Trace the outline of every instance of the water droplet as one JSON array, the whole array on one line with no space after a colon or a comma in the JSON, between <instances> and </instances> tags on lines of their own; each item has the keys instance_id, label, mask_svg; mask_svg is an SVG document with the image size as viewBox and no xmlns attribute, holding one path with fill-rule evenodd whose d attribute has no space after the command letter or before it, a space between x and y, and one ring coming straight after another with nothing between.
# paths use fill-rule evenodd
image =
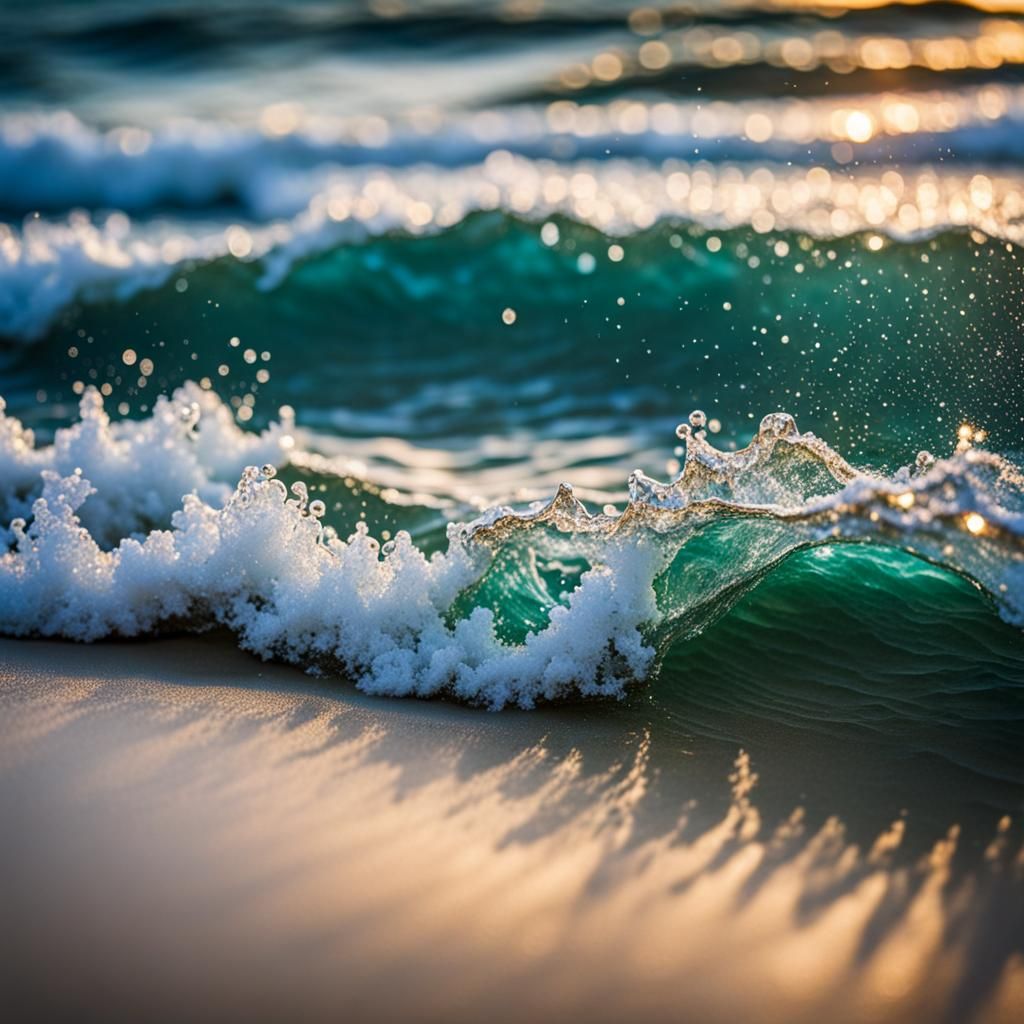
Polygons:
<instances>
[{"instance_id":1,"label":"water droplet","mask_svg":"<svg viewBox=\"0 0 1024 1024\"><path fill-rule=\"evenodd\" d=\"M261 471L264 477L271 479L276 476L276 468L271 464L264 464Z\"/></svg>"},{"instance_id":2,"label":"water droplet","mask_svg":"<svg viewBox=\"0 0 1024 1024\"><path fill-rule=\"evenodd\" d=\"M983 532L987 524L983 516L976 512L972 512L965 517L965 525L968 531L972 534L977 535Z\"/></svg>"},{"instance_id":3,"label":"water droplet","mask_svg":"<svg viewBox=\"0 0 1024 1024\"><path fill-rule=\"evenodd\" d=\"M309 511L310 515L318 519L325 515L326 511L326 505L322 500L316 499L309 503Z\"/></svg>"},{"instance_id":4,"label":"water droplet","mask_svg":"<svg viewBox=\"0 0 1024 1024\"><path fill-rule=\"evenodd\" d=\"M706 414L700 410L694 410L689 416L689 424L695 430L704 428L706 424L707 420Z\"/></svg>"},{"instance_id":5,"label":"water droplet","mask_svg":"<svg viewBox=\"0 0 1024 1024\"><path fill-rule=\"evenodd\" d=\"M793 417L786 413L770 413L762 419L759 429L759 434L766 436L783 437L796 435L798 431Z\"/></svg>"}]
</instances>

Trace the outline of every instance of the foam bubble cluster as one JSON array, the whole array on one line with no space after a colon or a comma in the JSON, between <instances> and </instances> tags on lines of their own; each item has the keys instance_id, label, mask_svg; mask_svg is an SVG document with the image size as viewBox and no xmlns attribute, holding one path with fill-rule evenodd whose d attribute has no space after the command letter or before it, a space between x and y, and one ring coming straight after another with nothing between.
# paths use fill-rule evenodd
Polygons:
<instances>
[{"instance_id":1,"label":"foam bubble cluster","mask_svg":"<svg viewBox=\"0 0 1024 1024\"><path fill-rule=\"evenodd\" d=\"M77 479L75 494L84 486L91 494L75 504L81 522L99 543L112 544L133 533L169 523L184 494L193 494L208 504L222 504L231 493L231 485L246 464L253 461L283 462L295 443L292 413L286 408L281 420L259 435L242 431L236 426L230 408L211 393L190 382L169 397L160 395L148 419L111 422L96 388L87 389L80 400L78 423L57 430L51 445L37 445L34 433L8 414L0 397L0 519L4 524L16 517L31 517L34 502L45 492L45 479Z\"/></svg>"}]
</instances>

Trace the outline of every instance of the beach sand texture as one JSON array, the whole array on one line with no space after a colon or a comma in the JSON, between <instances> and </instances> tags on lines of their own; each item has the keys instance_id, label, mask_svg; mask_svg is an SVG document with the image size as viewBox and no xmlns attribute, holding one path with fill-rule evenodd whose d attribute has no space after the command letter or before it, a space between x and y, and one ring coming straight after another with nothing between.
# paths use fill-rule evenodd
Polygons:
<instances>
[{"instance_id":1,"label":"beach sand texture","mask_svg":"<svg viewBox=\"0 0 1024 1024\"><path fill-rule=\"evenodd\" d=\"M692 741L622 705L494 714L441 704L379 701L251 658L220 636L87 646L0 641L0 874L4 924L0 960L6 1004L46 1016L165 1019L500 1020L1017 1021L1024 1006L1024 959L1020 939L1022 861L1006 822L966 850L956 829L911 843L913 811L872 835L871 782L858 784L852 751L838 745L827 769L816 751L773 749L771 732L743 754L728 739ZM787 759L801 761L802 784L785 780Z\"/></svg>"}]
</instances>

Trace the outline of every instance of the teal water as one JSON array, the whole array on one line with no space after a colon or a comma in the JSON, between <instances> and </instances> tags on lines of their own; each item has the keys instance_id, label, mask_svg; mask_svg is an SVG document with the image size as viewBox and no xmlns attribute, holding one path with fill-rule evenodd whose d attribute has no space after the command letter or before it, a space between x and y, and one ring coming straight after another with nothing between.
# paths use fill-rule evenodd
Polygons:
<instances>
[{"instance_id":1,"label":"teal water","mask_svg":"<svg viewBox=\"0 0 1024 1024\"><path fill-rule=\"evenodd\" d=\"M1019 251L988 238L980 242L959 231L870 251L867 234L826 241L792 233L761 235L743 228L720 234L676 222L627 238L621 263L606 258L611 240L592 230L559 220L559 241L550 247L540 239L540 226L496 213L478 215L438 235L417 240L395 234L307 257L276 288L260 288L260 267L229 260L184 270L166 284L123 301L82 304L63 313L61 324L32 346L4 352L7 396L37 422L77 401L74 381L110 385L110 403L144 414L156 394L206 376L224 398L255 394L253 425L267 422L285 402L302 410L302 422L317 430L369 438L383 434L415 444L478 448L491 435L528 460L532 444L553 438L588 442L601 464L604 445L629 472L623 436L644 469L662 471L667 438L683 413L698 405L722 424L720 441L744 444L766 411L784 409L851 457L892 470L909 462L920 448L949 451L964 421L984 427L995 450L1019 450L1024 409L1024 360L1019 343ZM143 389L120 357L128 346L155 365ZM582 254L595 257L593 272L579 272ZM491 461L481 452L470 469L490 468ZM511 327L500 319L505 307L517 312ZM721 241L719 252L707 251L709 237Z\"/></svg>"}]
</instances>

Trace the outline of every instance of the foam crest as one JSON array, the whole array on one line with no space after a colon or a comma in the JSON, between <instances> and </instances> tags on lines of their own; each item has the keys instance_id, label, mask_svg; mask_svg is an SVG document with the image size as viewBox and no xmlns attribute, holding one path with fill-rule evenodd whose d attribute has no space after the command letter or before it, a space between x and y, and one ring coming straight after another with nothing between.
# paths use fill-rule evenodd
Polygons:
<instances>
[{"instance_id":1,"label":"foam crest","mask_svg":"<svg viewBox=\"0 0 1024 1024\"><path fill-rule=\"evenodd\" d=\"M298 482L288 491L272 465L248 466L230 494L216 480L239 458L285 458L288 422L257 437L237 432L215 399L184 388L143 423L110 425L95 393L83 400L82 421L41 450L14 420L2 420L3 452L25 483L19 501L28 511L12 519L0 565L0 631L15 635L48 635L88 641L111 635L134 636L164 629L229 627L248 651L352 679L367 692L400 696L448 696L494 708L556 699L622 695L628 685L656 673L659 655L673 639L699 631L790 553L814 545L864 541L898 547L969 578L990 595L1006 620L1024 627L1024 479L1012 463L964 444L949 459L922 458L890 479L858 472L819 438L802 433L785 413L768 415L748 448L720 453L707 442L699 413L680 432L687 443L687 460L677 480L664 484L634 475L631 500L621 514L592 514L565 484L550 502L521 510L498 507L473 522L449 526L446 548L428 557L403 530L382 547L362 522L346 540L322 522L326 506ZM175 507L168 526L125 537L124 530ZM107 549L101 540L122 537Z\"/></svg>"}]
</instances>

